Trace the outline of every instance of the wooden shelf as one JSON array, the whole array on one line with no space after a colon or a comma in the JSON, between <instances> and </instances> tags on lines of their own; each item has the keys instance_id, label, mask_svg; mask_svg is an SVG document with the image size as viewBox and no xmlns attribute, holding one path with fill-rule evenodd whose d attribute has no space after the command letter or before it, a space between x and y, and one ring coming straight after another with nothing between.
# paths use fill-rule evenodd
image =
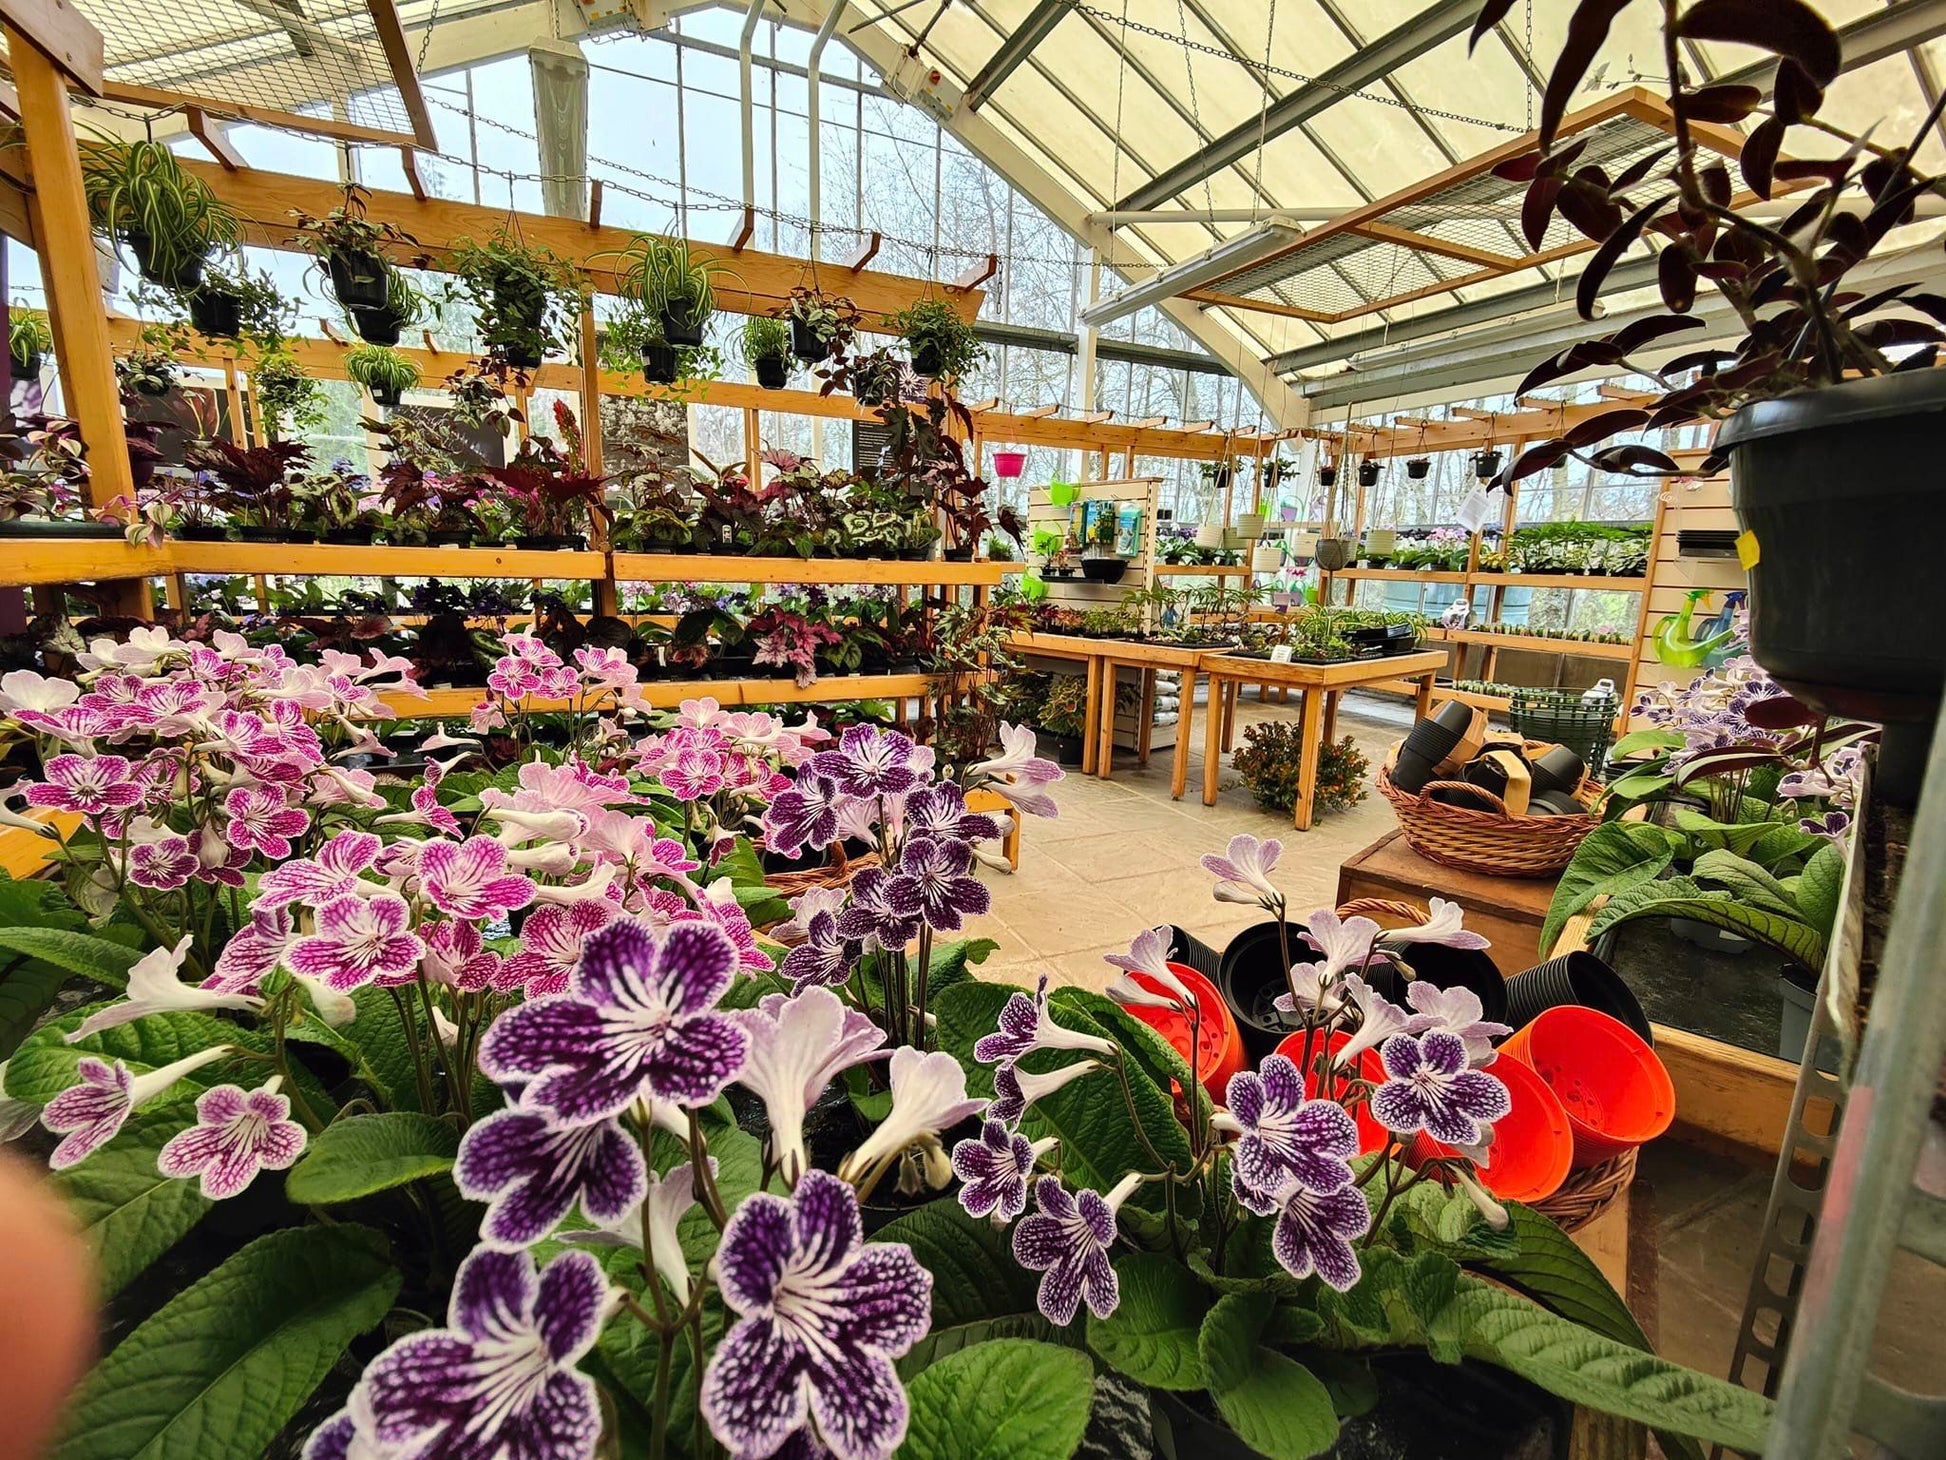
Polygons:
<instances>
[{"instance_id":1,"label":"wooden shelf","mask_svg":"<svg viewBox=\"0 0 1946 1460\"><path fill-rule=\"evenodd\" d=\"M0 537L0 584L29 585L122 580L170 573L172 560L168 548L136 547L119 538L76 538Z\"/></svg>"},{"instance_id":2,"label":"wooden shelf","mask_svg":"<svg viewBox=\"0 0 1946 1460\"><path fill-rule=\"evenodd\" d=\"M708 554L644 554L612 553L614 579L620 582L800 583L997 586L1008 570L1020 571L1021 565L994 561L961 562L814 558L769 558Z\"/></svg>"},{"instance_id":3,"label":"wooden shelf","mask_svg":"<svg viewBox=\"0 0 1946 1460\"><path fill-rule=\"evenodd\" d=\"M507 548L416 547L236 542L174 542L167 546L175 571L197 573L369 577L410 577L593 580L606 576L606 556L596 552L542 551Z\"/></svg>"},{"instance_id":4,"label":"wooden shelf","mask_svg":"<svg viewBox=\"0 0 1946 1460\"><path fill-rule=\"evenodd\" d=\"M1433 571L1410 569L1367 569L1347 568L1324 575L1333 579L1436 583L1443 584L1464 584L1468 578L1465 572Z\"/></svg>"},{"instance_id":5,"label":"wooden shelf","mask_svg":"<svg viewBox=\"0 0 1946 1460\"><path fill-rule=\"evenodd\" d=\"M710 697L727 707L774 704L810 704L918 697L932 692L933 680L924 674L822 676L807 687L799 687L793 679L713 680L660 681L643 685L643 699L657 709L676 709L686 700ZM489 697L484 686L465 688L433 688L420 695L386 691L381 697L400 719L464 718ZM557 712L572 708L569 701L536 701L528 707L539 712Z\"/></svg>"},{"instance_id":6,"label":"wooden shelf","mask_svg":"<svg viewBox=\"0 0 1946 1460\"><path fill-rule=\"evenodd\" d=\"M1492 586L1639 592L1647 591L1647 578L1639 575L1626 576L1534 573L1516 572L1476 572L1470 575L1472 583Z\"/></svg>"},{"instance_id":7,"label":"wooden shelf","mask_svg":"<svg viewBox=\"0 0 1946 1460\"><path fill-rule=\"evenodd\" d=\"M1530 651L1622 660L1633 659L1634 647L1626 643L1604 643L1574 640L1537 635L1494 633L1476 630L1455 630L1432 628L1425 631L1449 642L1477 644Z\"/></svg>"}]
</instances>

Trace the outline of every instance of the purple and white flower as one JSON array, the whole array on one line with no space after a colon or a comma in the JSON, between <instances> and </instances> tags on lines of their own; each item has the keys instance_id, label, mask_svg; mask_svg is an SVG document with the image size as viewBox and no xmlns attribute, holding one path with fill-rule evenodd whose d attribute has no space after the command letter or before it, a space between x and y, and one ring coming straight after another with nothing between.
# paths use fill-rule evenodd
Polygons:
<instances>
[{"instance_id":1,"label":"purple and white flower","mask_svg":"<svg viewBox=\"0 0 1946 1460\"><path fill-rule=\"evenodd\" d=\"M1851 816L1843 810L1831 809L1819 816L1801 818L1797 828L1806 834L1819 837L1835 845L1842 847L1848 839L1852 822Z\"/></svg>"},{"instance_id":2,"label":"purple and white flower","mask_svg":"<svg viewBox=\"0 0 1946 1460\"><path fill-rule=\"evenodd\" d=\"M533 1255L478 1248L460 1264L445 1328L425 1330L401 1338L371 1363L351 1397L348 1412L358 1435L368 1439L373 1457L412 1456L424 1460L517 1456L524 1460L592 1460L603 1426L594 1383L575 1367L593 1345L615 1297L595 1258L585 1251L565 1251L537 1273Z\"/></svg>"},{"instance_id":3,"label":"purple and white flower","mask_svg":"<svg viewBox=\"0 0 1946 1460\"><path fill-rule=\"evenodd\" d=\"M1509 1026L1485 1019L1483 1005L1478 995L1465 987L1438 988L1422 980L1416 980L1407 987L1407 999L1413 1011L1404 1031L1418 1036L1438 1029L1462 1039L1469 1064L1477 1067L1491 1063L1496 1056L1492 1041L1512 1032Z\"/></svg>"},{"instance_id":4,"label":"purple and white flower","mask_svg":"<svg viewBox=\"0 0 1946 1460\"><path fill-rule=\"evenodd\" d=\"M1351 1241L1369 1231L1373 1212L1360 1188L1350 1185L1327 1193L1314 1192L1293 1181L1280 1198L1281 1208L1272 1236L1272 1252L1281 1266L1299 1280L1314 1274L1338 1292L1349 1291L1358 1281L1361 1269Z\"/></svg>"},{"instance_id":5,"label":"purple and white flower","mask_svg":"<svg viewBox=\"0 0 1946 1460\"><path fill-rule=\"evenodd\" d=\"M41 1123L49 1132L63 1136L48 1160L51 1168L59 1170L73 1165L116 1136L131 1113L191 1072L234 1053L233 1047L222 1045L197 1052L162 1067L133 1076L121 1059L112 1062L93 1056L83 1056L76 1063L80 1081L58 1093L40 1112Z\"/></svg>"},{"instance_id":6,"label":"purple and white flower","mask_svg":"<svg viewBox=\"0 0 1946 1460\"><path fill-rule=\"evenodd\" d=\"M1054 1136L1033 1143L996 1119L985 1120L980 1136L966 1138L955 1145L951 1159L953 1169L963 1182L959 1196L961 1207L974 1217L990 1217L1001 1226L1019 1216L1025 1208L1029 1185L1039 1157L1058 1143Z\"/></svg>"},{"instance_id":7,"label":"purple and white flower","mask_svg":"<svg viewBox=\"0 0 1946 1460\"><path fill-rule=\"evenodd\" d=\"M345 993L374 980L402 982L411 981L426 950L423 940L409 930L411 913L404 899L389 892L369 897L343 896L325 904L317 911L317 931L294 942L284 956L288 967L297 975L319 979L332 990Z\"/></svg>"},{"instance_id":8,"label":"purple and white flower","mask_svg":"<svg viewBox=\"0 0 1946 1460\"><path fill-rule=\"evenodd\" d=\"M1217 878L1214 893L1216 900L1258 906L1277 912L1285 905L1284 894L1268 879L1282 851L1281 842L1275 839L1260 839L1247 833L1239 833L1231 839L1225 854L1204 854L1201 859L1203 868Z\"/></svg>"},{"instance_id":9,"label":"purple and white flower","mask_svg":"<svg viewBox=\"0 0 1946 1460\"><path fill-rule=\"evenodd\" d=\"M933 751L920 747L908 735L867 725L853 725L841 733L836 749L820 752L807 763L815 773L828 777L848 796L863 798L897 795L914 789L933 766Z\"/></svg>"},{"instance_id":10,"label":"purple and white flower","mask_svg":"<svg viewBox=\"0 0 1946 1460\"><path fill-rule=\"evenodd\" d=\"M521 928L520 951L506 959L496 979L496 988L521 988L531 998L564 992L589 936L614 921L620 910L606 898L585 898L571 903L545 903L531 911Z\"/></svg>"},{"instance_id":11,"label":"purple and white flower","mask_svg":"<svg viewBox=\"0 0 1946 1460\"><path fill-rule=\"evenodd\" d=\"M1353 1174L1348 1160L1357 1153L1358 1140L1354 1122L1343 1106L1329 1099L1307 1099L1298 1066L1285 1056L1273 1054L1264 1060L1258 1072L1243 1071L1231 1077L1226 1092L1228 1111L1214 1117L1215 1126L1238 1136L1232 1148L1232 1184L1238 1200L1250 1210L1266 1216L1279 1210L1279 1195L1293 1182L1314 1193L1330 1193L1350 1184Z\"/></svg>"},{"instance_id":12,"label":"purple and white flower","mask_svg":"<svg viewBox=\"0 0 1946 1460\"><path fill-rule=\"evenodd\" d=\"M1119 1304L1119 1281L1108 1254L1117 1236L1116 1212L1143 1179L1138 1173L1129 1173L1107 1196L1086 1189L1070 1194L1056 1176L1044 1175L1036 1181L1034 1191L1037 1211L1020 1219L1011 1238L1014 1255L1024 1268L1043 1272L1037 1299L1039 1310L1051 1322L1062 1327L1073 1320L1083 1299L1096 1318L1107 1318Z\"/></svg>"},{"instance_id":13,"label":"purple and white flower","mask_svg":"<svg viewBox=\"0 0 1946 1460\"><path fill-rule=\"evenodd\" d=\"M281 1076L275 1076L260 1088L249 1092L228 1083L203 1091L196 1101L197 1123L172 1137L158 1153L157 1167L164 1176L180 1179L199 1177L202 1196L213 1201L232 1198L247 1188L261 1170L285 1170L294 1164L305 1148L308 1136L302 1124L289 1120L290 1100L278 1092Z\"/></svg>"},{"instance_id":14,"label":"purple and white flower","mask_svg":"<svg viewBox=\"0 0 1946 1460\"><path fill-rule=\"evenodd\" d=\"M534 899L535 887L529 878L508 874L506 848L492 837L476 836L459 843L440 841L428 843L419 854L418 869L421 888L428 899L448 916L478 921L494 921L528 905Z\"/></svg>"},{"instance_id":15,"label":"purple and white flower","mask_svg":"<svg viewBox=\"0 0 1946 1460\"><path fill-rule=\"evenodd\" d=\"M1170 931L1168 924L1144 930L1133 939L1128 954L1105 954L1103 960L1124 972L1105 989L1107 996L1125 1005L1142 1005L1186 1009L1196 1006L1194 995L1169 965ZM1139 972L1162 986L1170 997L1164 997L1142 987L1126 975Z\"/></svg>"},{"instance_id":16,"label":"purple and white flower","mask_svg":"<svg viewBox=\"0 0 1946 1460\"><path fill-rule=\"evenodd\" d=\"M260 998L234 992L212 990L182 982L178 974L194 936L185 933L172 948L158 948L141 957L128 971L125 998L91 1014L63 1037L71 1044L108 1028L126 1024L155 1013L184 1010L239 1009L256 1011L264 1006Z\"/></svg>"},{"instance_id":17,"label":"purple and white flower","mask_svg":"<svg viewBox=\"0 0 1946 1460\"><path fill-rule=\"evenodd\" d=\"M1083 1050L1105 1056L1114 1056L1117 1047L1107 1039L1062 1027L1053 1018L1048 1008L1048 975L1041 975L1034 995L1019 991L1012 994L999 1012L997 1032L980 1038L974 1045L974 1057L982 1063L1012 1063L1035 1049Z\"/></svg>"},{"instance_id":18,"label":"purple and white flower","mask_svg":"<svg viewBox=\"0 0 1946 1460\"><path fill-rule=\"evenodd\" d=\"M1461 928L1462 910L1457 903L1436 896L1429 899L1430 911L1426 922L1417 926L1380 931L1376 940L1379 947L1393 950L1417 943L1430 943L1463 950L1483 950L1490 947L1490 940L1479 934Z\"/></svg>"},{"instance_id":19,"label":"purple and white flower","mask_svg":"<svg viewBox=\"0 0 1946 1460\"><path fill-rule=\"evenodd\" d=\"M1325 984L1347 971L1360 972L1372 956L1381 930L1376 922L1362 915L1341 919L1334 910L1326 908L1313 912L1305 922L1304 940L1324 955L1320 979Z\"/></svg>"},{"instance_id":20,"label":"purple and white flower","mask_svg":"<svg viewBox=\"0 0 1946 1460\"><path fill-rule=\"evenodd\" d=\"M851 1066L890 1054L880 1049L886 1034L866 1015L849 1007L826 987L809 987L788 998L780 994L765 995L756 1008L732 1013L748 1037L748 1053L736 1080L763 1100L770 1133L769 1161L791 1181L809 1166L802 1133L805 1115L834 1077Z\"/></svg>"},{"instance_id":21,"label":"purple and white flower","mask_svg":"<svg viewBox=\"0 0 1946 1460\"><path fill-rule=\"evenodd\" d=\"M89 758L71 753L50 758L43 767L44 781L27 787L26 800L30 806L96 817L133 808L143 800L142 787L131 777L129 760L119 755L102 755Z\"/></svg>"},{"instance_id":22,"label":"purple and white flower","mask_svg":"<svg viewBox=\"0 0 1946 1460\"><path fill-rule=\"evenodd\" d=\"M938 933L960 930L966 917L985 914L991 906L991 891L969 873L973 857L969 844L924 836L912 836L902 846L895 880L898 890L893 896L902 903L912 902L924 923Z\"/></svg>"},{"instance_id":23,"label":"purple and white flower","mask_svg":"<svg viewBox=\"0 0 1946 1460\"><path fill-rule=\"evenodd\" d=\"M229 819L225 828L225 837L233 847L257 851L273 861L280 861L291 856L292 838L302 835L310 825L310 813L287 804L283 794L266 786L252 785L233 787L225 797L224 808Z\"/></svg>"},{"instance_id":24,"label":"purple and white flower","mask_svg":"<svg viewBox=\"0 0 1946 1460\"><path fill-rule=\"evenodd\" d=\"M737 1074L746 1057L750 1039L740 1023L715 1007L736 975L738 951L727 935L713 925L689 920L658 930L626 917L589 936L565 994L524 1003L495 1020L482 1042L478 1064L488 1076L502 1083L532 1080L522 1099L560 1124L583 1124L615 1116L639 1098L693 1106L710 1103Z\"/></svg>"},{"instance_id":25,"label":"purple and white flower","mask_svg":"<svg viewBox=\"0 0 1946 1460\"><path fill-rule=\"evenodd\" d=\"M1506 1086L1490 1074L1468 1068L1466 1045L1459 1036L1436 1029L1421 1036L1400 1033L1386 1040L1379 1050L1387 1078L1371 1096L1369 1108L1375 1120L1401 1136L1423 1130L1437 1140L1451 1146L1477 1146L1483 1143L1485 1127L1507 1115L1512 1101Z\"/></svg>"},{"instance_id":26,"label":"purple and white flower","mask_svg":"<svg viewBox=\"0 0 1946 1460\"><path fill-rule=\"evenodd\" d=\"M519 1251L549 1235L578 1203L586 1218L600 1227L615 1228L644 1197L648 1178L638 1143L612 1119L574 1126L552 1126L544 1113L517 1104L492 1113L467 1129L451 1174L461 1196L488 1204L480 1239L490 1246Z\"/></svg>"},{"instance_id":27,"label":"purple and white flower","mask_svg":"<svg viewBox=\"0 0 1946 1460\"><path fill-rule=\"evenodd\" d=\"M766 847L787 856L796 856L807 846L816 849L828 847L837 839L838 814L848 799L832 778L806 766L792 787L776 796L764 812L763 825Z\"/></svg>"},{"instance_id":28,"label":"purple and white flower","mask_svg":"<svg viewBox=\"0 0 1946 1460\"><path fill-rule=\"evenodd\" d=\"M953 781L941 781L910 793L903 803L903 830L905 835L941 838L960 843L995 840L1002 836L1002 828L992 816L968 811L963 790Z\"/></svg>"},{"instance_id":29,"label":"purple and white flower","mask_svg":"<svg viewBox=\"0 0 1946 1460\"><path fill-rule=\"evenodd\" d=\"M838 918L837 931L843 938L861 941L870 946L902 950L918 933L921 921L916 884L907 879L898 878L881 867L863 867L853 875L850 902Z\"/></svg>"},{"instance_id":30,"label":"purple and white flower","mask_svg":"<svg viewBox=\"0 0 1946 1460\"><path fill-rule=\"evenodd\" d=\"M1356 973L1346 973L1332 986L1359 1014L1359 1026L1349 1039L1331 1055L1333 1068L1348 1068L1366 1049L1375 1048L1395 1034L1413 1032L1409 1015L1369 985Z\"/></svg>"},{"instance_id":31,"label":"purple and white flower","mask_svg":"<svg viewBox=\"0 0 1946 1460\"><path fill-rule=\"evenodd\" d=\"M905 1438L910 1409L893 1362L929 1331L932 1276L903 1244L864 1242L853 1188L825 1172L806 1171L791 1200L760 1192L745 1199L723 1233L716 1260L724 1301L739 1317L710 1360L702 1385L702 1411L714 1435L737 1456L773 1456L808 1425L839 1460L887 1460Z\"/></svg>"},{"instance_id":32,"label":"purple and white flower","mask_svg":"<svg viewBox=\"0 0 1946 1460\"><path fill-rule=\"evenodd\" d=\"M1032 729L1003 722L997 727L1003 754L971 765L967 773L970 782L979 783L985 781L1023 813L1052 818L1058 815L1057 803L1041 788L1064 778L1064 771L1055 761L1037 756L1037 739Z\"/></svg>"},{"instance_id":33,"label":"purple and white flower","mask_svg":"<svg viewBox=\"0 0 1946 1460\"><path fill-rule=\"evenodd\" d=\"M850 1181L917 1144L934 1151L940 1147L939 1134L984 1109L988 1102L967 1097L964 1069L952 1054L942 1051L923 1053L909 1046L893 1051L887 1076L893 1105L884 1119L840 1165L839 1175Z\"/></svg>"},{"instance_id":34,"label":"purple and white flower","mask_svg":"<svg viewBox=\"0 0 1946 1460\"><path fill-rule=\"evenodd\" d=\"M802 942L787 953L781 972L791 982L793 993L815 986L829 987L843 984L850 976L862 953L862 942L843 938L838 931L838 919L831 911L818 911L811 917Z\"/></svg>"},{"instance_id":35,"label":"purple and white flower","mask_svg":"<svg viewBox=\"0 0 1946 1460\"><path fill-rule=\"evenodd\" d=\"M1101 1068L1099 1061L1083 1059L1043 1074L1030 1073L1011 1061L997 1066L994 1073L994 1096L987 1113L994 1119L1013 1125L1020 1121L1029 1107L1074 1081Z\"/></svg>"}]
</instances>

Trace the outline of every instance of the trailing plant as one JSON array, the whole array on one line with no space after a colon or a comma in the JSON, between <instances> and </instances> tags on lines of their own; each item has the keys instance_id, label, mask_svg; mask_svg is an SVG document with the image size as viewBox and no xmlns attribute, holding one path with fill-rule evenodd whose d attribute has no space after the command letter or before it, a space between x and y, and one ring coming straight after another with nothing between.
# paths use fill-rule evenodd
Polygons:
<instances>
[{"instance_id":1,"label":"trailing plant","mask_svg":"<svg viewBox=\"0 0 1946 1460\"><path fill-rule=\"evenodd\" d=\"M275 440L289 433L302 433L324 420L323 396L317 382L304 373L295 356L280 349L262 356L250 374L254 397L261 414L265 433Z\"/></svg>"},{"instance_id":2,"label":"trailing plant","mask_svg":"<svg viewBox=\"0 0 1946 1460\"><path fill-rule=\"evenodd\" d=\"M97 231L129 247L145 280L182 290L193 287L211 253L236 247L241 237L241 219L203 182L188 172L165 143L147 139L131 141L92 138L81 150L82 181L91 222Z\"/></svg>"},{"instance_id":3,"label":"trailing plant","mask_svg":"<svg viewBox=\"0 0 1946 1460\"><path fill-rule=\"evenodd\" d=\"M517 396L527 390L530 380L527 373L503 359L490 355L463 365L446 379L445 385L454 402L454 414L467 425L493 431L504 439L513 434L515 427L527 419L517 403Z\"/></svg>"},{"instance_id":4,"label":"trailing plant","mask_svg":"<svg viewBox=\"0 0 1946 1460\"><path fill-rule=\"evenodd\" d=\"M402 393L417 387L421 381L421 371L410 358L389 347L360 343L348 350L345 359L346 373L352 381L362 386L376 397L387 397L395 404Z\"/></svg>"},{"instance_id":5,"label":"trailing plant","mask_svg":"<svg viewBox=\"0 0 1946 1460\"><path fill-rule=\"evenodd\" d=\"M48 319L44 311L35 310L16 303L9 310L9 338L10 354L16 373L31 369L38 370L47 355L52 353L54 344Z\"/></svg>"},{"instance_id":6,"label":"trailing plant","mask_svg":"<svg viewBox=\"0 0 1946 1460\"><path fill-rule=\"evenodd\" d=\"M475 311L481 335L490 353L520 368L536 367L547 354L562 352L578 321L585 296L579 273L550 250L526 243L504 227L483 242L467 239L456 240L445 262Z\"/></svg>"},{"instance_id":7,"label":"trailing plant","mask_svg":"<svg viewBox=\"0 0 1946 1460\"><path fill-rule=\"evenodd\" d=\"M977 367L987 354L973 328L949 303L938 299L921 299L906 309L886 317L886 325L896 328L906 341L914 370L951 384Z\"/></svg>"},{"instance_id":8,"label":"trailing plant","mask_svg":"<svg viewBox=\"0 0 1946 1460\"><path fill-rule=\"evenodd\" d=\"M150 330L145 330L142 337L125 353L116 358L115 364L118 386L125 398L134 395L156 397L167 395L180 379L181 372L172 350L154 342Z\"/></svg>"},{"instance_id":9,"label":"trailing plant","mask_svg":"<svg viewBox=\"0 0 1946 1460\"><path fill-rule=\"evenodd\" d=\"M387 256L393 250L418 250L417 239L388 220L373 220L368 213L371 191L357 184L345 184L340 205L321 217L296 208L289 213L298 232L292 241L311 253L331 284L335 298L349 310L354 307L382 309L391 303L398 271Z\"/></svg>"},{"instance_id":10,"label":"trailing plant","mask_svg":"<svg viewBox=\"0 0 1946 1460\"><path fill-rule=\"evenodd\" d=\"M792 289L785 316L793 328L794 344L816 343L816 358L821 359L850 351L863 318L855 303L848 297L828 294L814 286L798 285Z\"/></svg>"}]
</instances>

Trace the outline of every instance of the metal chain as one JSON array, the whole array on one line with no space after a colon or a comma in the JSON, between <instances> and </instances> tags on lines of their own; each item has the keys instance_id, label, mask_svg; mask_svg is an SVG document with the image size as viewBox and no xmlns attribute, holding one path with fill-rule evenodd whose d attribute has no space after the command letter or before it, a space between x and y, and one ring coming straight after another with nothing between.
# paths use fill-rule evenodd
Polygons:
<instances>
[{"instance_id":1,"label":"metal chain","mask_svg":"<svg viewBox=\"0 0 1946 1460\"><path fill-rule=\"evenodd\" d=\"M1194 127L1199 136L1207 135L1202 126L1190 51L1184 49L1184 57L1190 107ZM1214 212L1213 179L1210 173L1206 172L1203 178L1206 197L1206 207ZM1188 28L1184 0L1177 0L1179 26L1186 32ZM1121 197L1120 190L1117 186L1110 196ZM1126 3L1124 9L1124 25L1126 22ZM1261 171L1261 153L1259 161Z\"/></svg>"},{"instance_id":2,"label":"metal chain","mask_svg":"<svg viewBox=\"0 0 1946 1460\"><path fill-rule=\"evenodd\" d=\"M1264 157L1268 139L1267 121L1271 95L1268 87L1260 87L1263 95L1260 102L1259 137L1256 168L1258 193L1263 194ZM1271 64L1276 14L1276 0L1270 0L1268 8L1264 67L1267 71Z\"/></svg>"},{"instance_id":3,"label":"metal chain","mask_svg":"<svg viewBox=\"0 0 1946 1460\"><path fill-rule=\"evenodd\" d=\"M441 0L433 0L427 20L418 55L415 62L415 72L423 69L429 49L431 40L439 17Z\"/></svg>"},{"instance_id":4,"label":"metal chain","mask_svg":"<svg viewBox=\"0 0 1946 1460\"><path fill-rule=\"evenodd\" d=\"M1518 136L1524 129L1511 124L1400 101L1393 97L1374 94L1266 63L1261 68L1265 73L1305 85L1319 86L1339 92L1342 96ZM1060 0L1067 8L1110 24L1123 25L1137 33L1178 46L1231 61L1253 70L1259 69L1259 63L1236 55L1228 49L1194 40L1139 21L1127 20L1115 13L1079 0Z\"/></svg>"}]
</instances>

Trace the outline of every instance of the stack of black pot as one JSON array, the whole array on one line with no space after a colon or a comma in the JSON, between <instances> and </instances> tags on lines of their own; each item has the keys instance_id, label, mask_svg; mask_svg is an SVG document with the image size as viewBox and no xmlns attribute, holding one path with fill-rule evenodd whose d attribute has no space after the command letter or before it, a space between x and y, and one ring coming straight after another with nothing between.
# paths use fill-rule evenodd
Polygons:
<instances>
[{"instance_id":1,"label":"stack of black pot","mask_svg":"<svg viewBox=\"0 0 1946 1460\"><path fill-rule=\"evenodd\" d=\"M1560 745L1536 746L1513 734L1490 731L1485 712L1456 701L1448 701L1430 716L1418 720L1400 746L1389 774L1393 787L1413 795L1424 790L1432 801L1518 816L1578 815L1585 812L1575 796L1586 774L1585 762L1573 749Z\"/></svg>"}]
</instances>

